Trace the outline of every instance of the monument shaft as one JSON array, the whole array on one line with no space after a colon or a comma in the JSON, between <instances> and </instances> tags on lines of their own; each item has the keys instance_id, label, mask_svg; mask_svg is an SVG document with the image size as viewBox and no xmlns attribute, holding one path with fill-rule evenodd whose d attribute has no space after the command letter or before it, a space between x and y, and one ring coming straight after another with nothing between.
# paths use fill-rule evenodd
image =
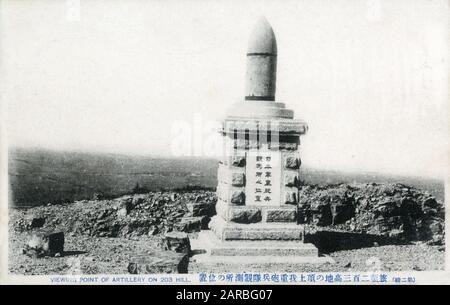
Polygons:
<instances>
[{"instance_id":1,"label":"monument shaft","mask_svg":"<svg viewBox=\"0 0 450 305\"><path fill-rule=\"evenodd\" d=\"M250 36L247 54L246 90L245 100L258 100L275 101L276 83L277 53L277 46L274 33L270 25L265 18L261 18Z\"/></svg>"}]
</instances>

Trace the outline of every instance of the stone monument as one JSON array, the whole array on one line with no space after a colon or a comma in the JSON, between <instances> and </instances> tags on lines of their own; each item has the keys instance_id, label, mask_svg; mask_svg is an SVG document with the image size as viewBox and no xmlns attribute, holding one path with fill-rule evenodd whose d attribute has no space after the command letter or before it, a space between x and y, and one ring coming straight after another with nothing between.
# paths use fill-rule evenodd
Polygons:
<instances>
[{"instance_id":1,"label":"stone monument","mask_svg":"<svg viewBox=\"0 0 450 305\"><path fill-rule=\"evenodd\" d=\"M245 100L234 104L227 112L220 132L223 138L224 150L223 159L219 162L216 213L209 223L210 230L200 232L198 239L193 242L195 247L205 249L206 253L196 258L200 261L206 262L251 263L274 263L319 262L318 251L314 245L303 242L303 227L299 223L298 204L299 170L301 163L299 150L300 136L306 133L308 128L305 122L294 118L294 112L275 100L277 59L277 44L272 28L265 18L261 18L251 34L247 54L246 91Z\"/></svg>"}]
</instances>

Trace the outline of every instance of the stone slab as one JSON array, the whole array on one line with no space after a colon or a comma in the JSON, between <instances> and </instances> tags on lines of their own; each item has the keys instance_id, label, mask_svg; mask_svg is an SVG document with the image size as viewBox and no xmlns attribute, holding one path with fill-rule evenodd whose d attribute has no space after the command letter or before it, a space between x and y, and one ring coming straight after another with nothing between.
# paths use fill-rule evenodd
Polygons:
<instances>
[{"instance_id":1,"label":"stone slab","mask_svg":"<svg viewBox=\"0 0 450 305\"><path fill-rule=\"evenodd\" d=\"M196 242L208 248L210 255L215 256L294 256L317 256L319 255L317 247L310 243L306 244L301 241L267 240L257 240L259 241L249 240L221 241L217 237L211 230L204 230L199 233Z\"/></svg>"},{"instance_id":2,"label":"stone slab","mask_svg":"<svg viewBox=\"0 0 450 305\"><path fill-rule=\"evenodd\" d=\"M332 264L336 262L330 257L326 256L322 257L302 256L224 256L212 256L207 253L195 255L191 258L194 263L198 265L197 269L201 269L202 271L213 270L215 266L219 265L223 266L226 265L226 270L229 272L242 272L244 269L247 273L256 270L266 270L270 269L283 270L288 270L292 272L296 272L302 268L302 266L310 264L316 265L319 264Z\"/></svg>"},{"instance_id":3,"label":"stone slab","mask_svg":"<svg viewBox=\"0 0 450 305\"><path fill-rule=\"evenodd\" d=\"M214 232L219 239L224 240L299 240L297 241L303 240L304 232L303 226L292 223L266 223L244 224L233 223L227 222L218 216L214 216L209 224L209 228Z\"/></svg>"},{"instance_id":4,"label":"stone slab","mask_svg":"<svg viewBox=\"0 0 450 305\"><path fill-rule=\"evenodd\" d=\"M193 217L191 216L184 216L175 226L175 227L178 231L191 233L192 232L198 232L202 229L206 229L209 218L210 217L204 216Z\"/></svg>"},{"instance_id":5,"label":"stone slab","mask_svg":"<svg viewBox=\"0 0 450 305\"><path fill-rule=\"evenodd\" d=\"M275 243L268 241L247 241L231 242L218 240L212 232L202 231L197 238L191 241L193 253L198 253L191 257L191 263L195 264L197 269L204 271L213 270L218 266L225 268L230 272L245 270L247 273L253 270L270 269L296 271L302 268L306 264L331 264L335 263L331 257L327 256L319 256L317 249L314 245L300 242L295 242L297 246L296 250L293 242L279 241L285 244L281 250L274 251ZM251 243L258 243L258 246ZM260 251L256 250L258 247Z\"/></svg>"}]
</instances>

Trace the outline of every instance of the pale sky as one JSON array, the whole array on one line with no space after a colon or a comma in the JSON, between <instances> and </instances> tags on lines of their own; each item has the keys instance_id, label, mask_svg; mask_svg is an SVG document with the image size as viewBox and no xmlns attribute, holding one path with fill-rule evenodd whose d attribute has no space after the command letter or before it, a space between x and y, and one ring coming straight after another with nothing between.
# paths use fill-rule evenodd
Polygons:
<instances>
[{"instance_id":1,"label":"pale sky","mask_svg":"<svg viewBox=\"0 0 450 305\"><path fill-rule=\"evenodd\" d=\"M353 0L341 1L121 1L70 1L1 1L0 20L0 88L3 113L6 117L8 140L11 146L148 155L170 155L174 124L184 121L192 124L199 117L204 121L219 120L231 104L242 100L244 95L245 55L249 34L258 17L263 14L272 25L278 42L278 70L276 99L295 111L295 117L307 121L310 132L302 138L301 148L304 165L324 169L374 171L418 176L441 177L448 172L449 141L448 47L449 9L448 1L411 0L399 1Z\"/></svg>"}]
</instances>

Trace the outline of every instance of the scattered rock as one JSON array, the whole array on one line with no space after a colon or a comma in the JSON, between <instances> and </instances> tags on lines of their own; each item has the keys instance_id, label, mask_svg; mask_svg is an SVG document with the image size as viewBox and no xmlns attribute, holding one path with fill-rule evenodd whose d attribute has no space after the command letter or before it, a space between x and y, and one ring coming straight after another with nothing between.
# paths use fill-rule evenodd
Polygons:
<instances>
[{"instance_id":1,"label":"scattered rock","mask_svg":"<svg viewBox=\"0 0 450 305\"><path fill-rule=\"evenodd\" d=\"M331 225L332 223L332 215L330 206L329 202L317 201L316 201L311 204L312 221L314 225L323 226Z\"/></svg>"},{"instance_id":2,"label":"scattered rock","mask_svg":"<svg viewBox=\"0 0 450 305\"><path fill-rule=\"evenodd\" d=\"M40 228L42 228L44 226L45 222L46 219L43 217L36 217L32 218L29 225L29 229Z\"/></svg>"},{"instance_id":3,"label":"scattered rock","mask_svg":"<svg viewBox=\"0 0 450 305\"><path fill-rule=\"evenodd\" d=\"M169 250L174 251L180 253L185 253L189 255L191 250L190 241L187 233L179 232L169 232L164 235L161 241L163 250Z\"/></svg>"},{"instance_id":4,"label":"scattered rock","mask_svg":"<svg viewBox=\"0 0 450 305\"><path fill-rule=\"evenodd\" d=\"M358 232L379 235L401 243L418 240L427 241L432 244L444 244L444 205L426 192L397 183L358 183L342 184L322 186L306 185L300 187L299 196L298 223L313 223L319 226L329 226L352 232Z\"/></svg>"},{"instance_id":5,"label":"scattered rock","mask_svg":"<svg viewBox=\"0 0 450 305\"><path fill-rule=\"evenodd\" d=\"M201 216L205 216L212 217L215 213L215 205L210 202L191 202L193 203L189 203L186 205L190 216L195 216L193 217Z\"/></svg>"},{"instance_id":6,"label":"scattered rock","mask_svg":"<svg viewBox=\"0 0 450 305\"><path fill-rule=\"evenodd\" d=\"M183 217L180 221L176 226L177 230L183 232L198 232L202 229L206 229L209 221L209 218L204 216L199 216L201 217Z\"/></svg>"},{"instance_id":7,"label":"scattered rock","mask_svg":"<svg viewBox=\"0 0 450 305\"><path fill-rule=\"evenodd\" d=\"M188 273L188 268L189 258L187 254L183 253L178 253L174 251L164 250L157 250L159 251L154 251L141 255L131 258L129 263L127 269L130 274L155 274L178 273Z\"/></svg>"},{"instance_id":8,"label":"scattered rock","mask_svg":"<svg viewBox=\"0 0 450 305\"><path fill-rule=\"evenodd\" d=\"M121 201L120 201L117 213L118 218L119 217L123 217L127 216L132 208L132 203L133 199L132 198L128 198L128 199Z\"/></svg>"},{"instance_id":9,"label":"scattered rock","mask_svg":"<svg viewBox=\"0 0 450 305\"><path fill-rule=\"evenodd\" d=\"M156 227L150 230L149 231L148 235L151 236L153 236L159 233L159 229Z\"/></svg>"},{"instance_id":10,"label":"scattered rock","mask_svg":"<svg viewBox=\"0 0 450 305\"><path fill-rule=\"evenodd\" d=\"M64 250L64 232L54 232L43 230L32 232L29 239L23 250L23 254L27 255L34 258L38 258L46 256L53 256L58 253L62 253Z\"/></svg>"},{"instance_id":11,"label":"scattered rock","mask_svg":"<svg viewBox=\"0 0 450 305\"><path fill-rule=\"evenodd\" d=\"M444 245L444 208L443 203L430 195L430 193L397 183L352 183L321 186L303 185L294 193L296 197L287 201L297 207L297 222L303 224L315 224L319 226L351 232L378 235L400 242L419 241L433 245ZM201 228L205 228L209 220L215 213L216 195L211 191L195 190L189 191L152 192L144 194L127 195L116 199L95 201L89 200L82 200L69 204L42 206L21 210L17 210L11 213L10 222L14 231L22 232L42 228L58 231L63 230L69 234L80 234L98 237L123 237L132 238L143 235L153 236L180 228L186 232L197 231ZM238 213L231 218L243 223L250 223L260 220L258 213ZM245 205L245 196L238 191L233 198L233 205ZM182 218L187 217L204 217L201 221ZM292 167L296 161L292 160Z\"/></svg>"}]
</instances>

